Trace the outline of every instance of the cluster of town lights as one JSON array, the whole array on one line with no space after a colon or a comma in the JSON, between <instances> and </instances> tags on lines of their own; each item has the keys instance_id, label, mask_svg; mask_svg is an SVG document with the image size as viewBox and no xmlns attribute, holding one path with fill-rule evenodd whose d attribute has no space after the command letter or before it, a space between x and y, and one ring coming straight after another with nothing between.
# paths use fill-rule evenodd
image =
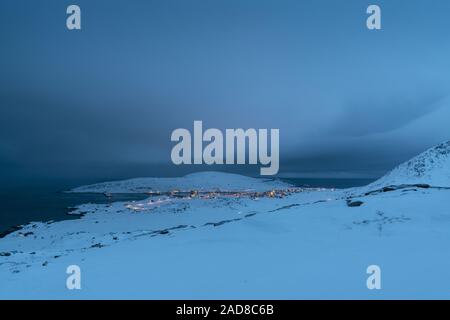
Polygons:
<instances>
[{"instance_id":1,"label":"cluster of town lights","mask_svg":"<svg viewBox=\"0 0 450 320\"><path fill-rule=\"evenodd\" d=\"M321 190L316 188L302 188L294 187L296 188L277 189L266 191L254 191L250 190L242 191L207 191L191 190L187 191L173 190L167 192L151 191L146 193L152 197L165 196L157 199L151 199L145 202L139 202L127 203L125 207L134 211L143 211L172 202L176 199L188 200L193 199L206 199L229 198L248 198L253 200L257 200L261 198L283 198L292 194L301 192L314 190L316 191Z\"/></svg>"}]
</instances>

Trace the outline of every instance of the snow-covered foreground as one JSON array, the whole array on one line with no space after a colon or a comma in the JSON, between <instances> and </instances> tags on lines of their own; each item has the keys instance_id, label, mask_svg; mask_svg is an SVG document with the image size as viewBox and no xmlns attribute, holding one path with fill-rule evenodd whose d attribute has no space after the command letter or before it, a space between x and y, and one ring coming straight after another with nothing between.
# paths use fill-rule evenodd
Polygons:
<instances>
[{"instance_id":1,"label":"snow-covered foreground","mask_svg":"<svg viewBox=\"0 0 450 320\"><path fill-rule=\"evenodd\" d=\"M450 179L440 178L438 188L427 178L392 185L381 183L349 190L316 190L294 189L280 182L268 182L213 173L188 176L191 181L205 180L205 188L191 188L181 178L178 188L190 194L184 195L170 193L152 196L143 201L105 205L86 204L79 207L77 211L84 214L80 219L53 223L32 223L0 240L0 298L314 298L450 298ZM125 182L94 185L97 192L123 192L153 182L152 190L172 191L172 181L140 179ZM368 290L366 286L366 269L370 264L382 267L382 290ZM67 290L66 285L68 265L80 265L82 290ZM229 179L241 183L235 188L225 182ZM91 186L74 191L95 191ZM190 192L199 189L203 192Z\"/></svg>"}]
</instances>

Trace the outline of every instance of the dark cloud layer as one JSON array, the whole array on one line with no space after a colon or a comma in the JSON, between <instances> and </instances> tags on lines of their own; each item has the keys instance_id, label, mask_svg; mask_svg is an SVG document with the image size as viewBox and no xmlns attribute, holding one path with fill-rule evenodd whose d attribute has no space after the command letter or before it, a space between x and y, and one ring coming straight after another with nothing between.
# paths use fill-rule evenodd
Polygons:
<instances>
[{"instance_id":1,"label":"dark cloud layer","mask_svg":"<svg viewBox=\"0 0 450 320\"><path fill-rule=\"evenodd\" d=\"M170 132L179 127L192 128L193 120L203 120L205 127L230 128L279 128L281 140L280 175L345 176L375 176L431 145L450 138L448 126L450 82L450 46L447 14L450 10L448 1L416 1L406 4L399 1L379 1L383 11L383 31L371 32L365 28L366 1L249 1L245 0L219 1L194 0L186 1L76 1L82 8L82 31L73 33L65 29L65 3L58 1L19 1L1 1L0 10L0 174L10 178L52 177L61 178L110 179L143 175L176 175L203 169L203 167L176 167L170 163ZM257 168L214 167L237 172L258 173Z\"/></svg>"}]
</instances>

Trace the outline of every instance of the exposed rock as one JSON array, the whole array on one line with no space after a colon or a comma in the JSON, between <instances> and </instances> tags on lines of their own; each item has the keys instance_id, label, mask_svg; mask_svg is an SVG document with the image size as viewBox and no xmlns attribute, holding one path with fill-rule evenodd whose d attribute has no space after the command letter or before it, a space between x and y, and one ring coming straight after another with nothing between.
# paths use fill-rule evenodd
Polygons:
<instances>
[{"instance_id":1,"label":"exposed rock","mask_svg":"<svg viewBox=\"0 0 450 320\"><path fill-rule=\"evenodd\" d=\"M361 206L364 202L360 201L357 201L347 200L347 206L350 207L357 207Z\"/></svg>"}]
</instances>

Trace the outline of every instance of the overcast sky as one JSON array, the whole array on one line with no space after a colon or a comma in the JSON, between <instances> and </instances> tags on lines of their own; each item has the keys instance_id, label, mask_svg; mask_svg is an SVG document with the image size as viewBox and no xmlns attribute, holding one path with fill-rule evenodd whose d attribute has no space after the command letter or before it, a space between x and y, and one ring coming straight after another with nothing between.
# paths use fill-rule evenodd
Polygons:
<instances>
[{"instance_id":1,"label":"overcast sky","mask_svg":"<svg viewBox=\"0 0 450 320\"><path fill-rule=\"evenodd\" d=\"M170 133L177 128L192 128L193 120L202 120L205 128L280 128L280 174L285 176L344 177L376 176L432 145L450 139L450 2L446 0L377 1L345 0L202 0L116 1L110 0L42 1L1 0L0 8L0 173L6 177L42 177L106 179L139 176L171 176L200 169L194 166L176 167L170 161ZM366 7L374 2L382 8L382 31L369 31L366 27ZM82 9L82 31L66 30L66 6L77 3ZM237 172L258 173L258 167L228 168Z\"/></svg>"}]
</instances>

